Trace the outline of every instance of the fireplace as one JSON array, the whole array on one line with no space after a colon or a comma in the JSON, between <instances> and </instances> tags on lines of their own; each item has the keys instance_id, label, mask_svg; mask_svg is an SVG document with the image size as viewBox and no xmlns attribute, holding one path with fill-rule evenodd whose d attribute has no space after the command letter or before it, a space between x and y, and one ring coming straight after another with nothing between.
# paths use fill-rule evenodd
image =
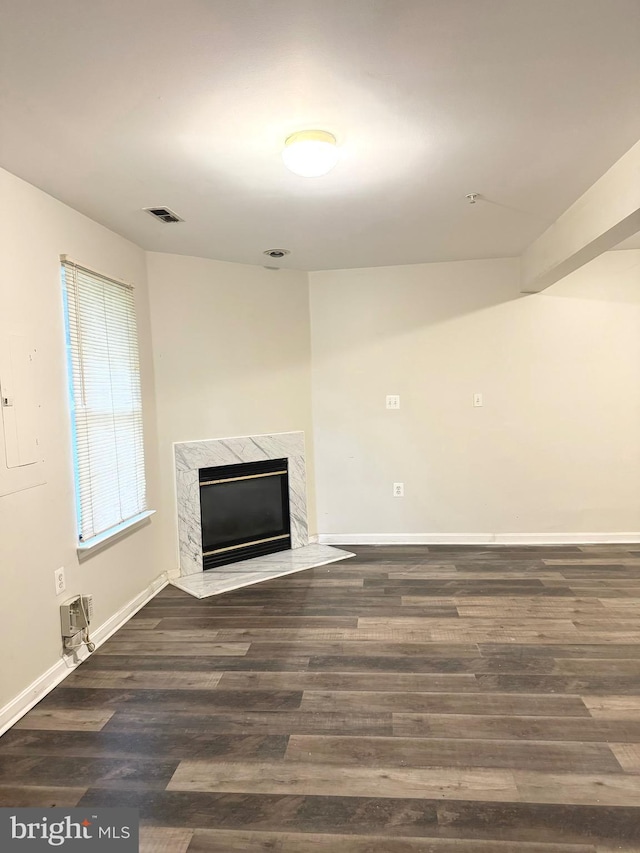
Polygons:
<instances>
[{"instance_id":1,"label":"fireplace","mask_svg":"<svg viewBox=\"0 0 640 853\"><path fill-rule=\"evenodd\" d=\"M210 569L291 548L288 463L287 457L245 463L217 466L199 469L200 504L202 540L203 569Z\"/></svg>"},{"instance_id":2,"label":"fireplace","mask_svg":"<svg viewBox=\"0 0 640 853\"><path fill-rule=\"evenodd\" d=\"M209 480L224 479L215 475L215 470L231 466L275 461L278 465L277 470L282 470L282 460L286 460L288 476L288 505L291 544L287 547L293 550L308 546L309 542L307 525L304 433L292 432L179 442L174 445L177 521L180 574L186 576L203 572L205 559L203 552L200 470L215 469ZM212 547L206 550L218 550L226 546L215 540ZM271 538L262 533L255 538ZM229 551L224 562L231 562ZM284 535L286 529L272 535ZM235 555L235 563L241 559L239 555Z\"/></svg>"}]
</instances>

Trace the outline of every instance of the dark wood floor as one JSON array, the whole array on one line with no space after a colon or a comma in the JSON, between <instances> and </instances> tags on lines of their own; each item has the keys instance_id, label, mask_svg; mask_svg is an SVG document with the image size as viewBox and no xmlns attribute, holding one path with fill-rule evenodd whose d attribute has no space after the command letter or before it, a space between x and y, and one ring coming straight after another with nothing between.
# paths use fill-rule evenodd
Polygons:
<instances>
[{"instance_id":1,"label":"dark wood floor","mask_svg":"<svg viewBox=\"0 0 640 853\"><path fill-rule=\"evenodd\" d=\"M530 547L356 547L357 558L200 601L172 587L164 590L107 643L0 740L0 806L133 806L141 810L145 853L265 853L604 853L640 850L640 550L618 546L536 548Z\"/></svg>"}]
</instances>

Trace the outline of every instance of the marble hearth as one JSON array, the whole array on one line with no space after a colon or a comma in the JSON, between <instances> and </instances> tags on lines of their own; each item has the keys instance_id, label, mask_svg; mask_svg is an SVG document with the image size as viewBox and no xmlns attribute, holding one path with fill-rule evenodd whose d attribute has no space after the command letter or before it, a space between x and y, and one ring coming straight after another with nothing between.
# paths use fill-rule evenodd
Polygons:
<instances>
[{"instance_id":1,"label":"marble hearth","mask_svg":"<svg viewBox=\"0 0 640 853\"><path fill-rule=\"evenodd\" d=\"M179 548L180 578L174 581L175 585L199 597L215 594L241 586L350 557L350 553L329 547L309 545L307 520L305 455L304 436L302 431L174 443ZM249 462L288 458L289 480L289 498L292 550L203 571L199 469Z\"/></svg>"},{"instance_id":2,"label":"marble hearth","mask_svg":"<svg viewBox=\"0 0 640 853\"><path fill-rule=\"evenodd\" d=\"M287 550L268 555L173 579L172 584L198 598L204 598L271 580L290 574L325 565L352 557L352 553L326 545L311 544L294 550Z\"/></svg>"}]
</instances>

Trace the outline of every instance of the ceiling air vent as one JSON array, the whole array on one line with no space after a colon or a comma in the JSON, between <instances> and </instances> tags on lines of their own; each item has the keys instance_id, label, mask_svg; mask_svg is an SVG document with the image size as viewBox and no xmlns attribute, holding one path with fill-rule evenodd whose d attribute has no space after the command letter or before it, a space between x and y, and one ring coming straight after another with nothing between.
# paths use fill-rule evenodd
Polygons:
<instances>
[{"instance_id":1,"label":"ceiling air vent","mask_svg":"<svg viewBox=\"0 0 640 853\"><path fill-rule=\"evenodd\" d=\"M143 209L155 218L167 223L183 222L183 220L167 207L152 207Z\"/></svg>"}]
</instances>

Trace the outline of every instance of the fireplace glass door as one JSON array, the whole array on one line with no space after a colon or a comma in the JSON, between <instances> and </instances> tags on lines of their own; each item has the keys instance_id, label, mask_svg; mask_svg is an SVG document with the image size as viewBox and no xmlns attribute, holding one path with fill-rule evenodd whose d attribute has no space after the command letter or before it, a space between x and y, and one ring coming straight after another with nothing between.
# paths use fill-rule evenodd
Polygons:
<instances>
[{"instance_id":1,"label":"fireplace glass door","mask_svg":"<svg viewBox=\"0 0 640 853\"><path fill-rule=\"evenodd\" d=\"M288 459L277 459L258 462L199 469L202 534L203 568L208 569L291 548L288 473Z\"/></svg>"}]
</instances>

